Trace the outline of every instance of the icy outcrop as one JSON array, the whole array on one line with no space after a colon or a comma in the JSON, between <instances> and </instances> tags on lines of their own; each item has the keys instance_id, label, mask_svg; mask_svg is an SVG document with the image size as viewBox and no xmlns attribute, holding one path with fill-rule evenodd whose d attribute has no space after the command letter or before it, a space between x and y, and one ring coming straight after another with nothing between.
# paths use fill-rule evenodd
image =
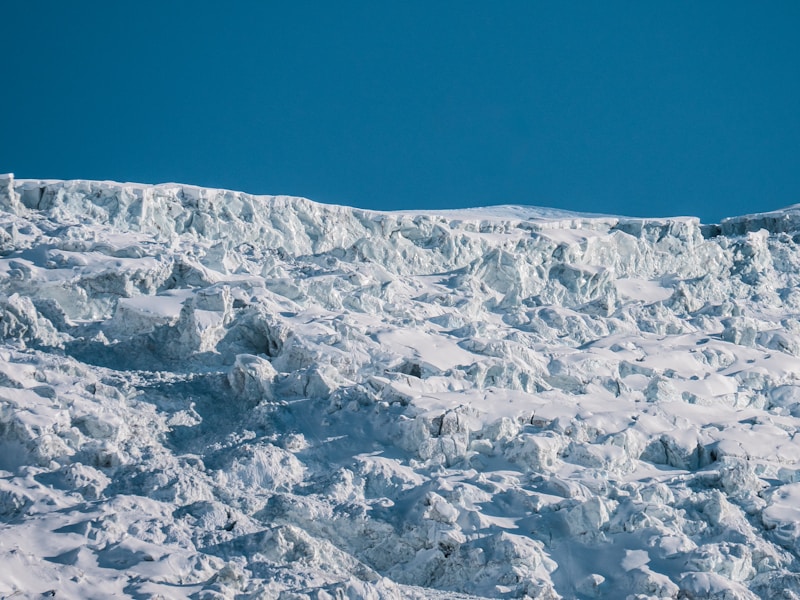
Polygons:
<instances>
[{"instance_id":1,"label":"icy outcrop","mask_svg":"<svg viewBox=\"0 0 800 600\"><path fill-rule=\"evenodd\" d=\"M635 219L513 207L418 213L384 213L172 184L153 186L100 182L18 181L3 175L0 194L0 594L144 597L244 598L763 598L800 596L800 442L795 436L800 417L800 208L701 225L696 219Z\"/></svg>"}]
</instances>

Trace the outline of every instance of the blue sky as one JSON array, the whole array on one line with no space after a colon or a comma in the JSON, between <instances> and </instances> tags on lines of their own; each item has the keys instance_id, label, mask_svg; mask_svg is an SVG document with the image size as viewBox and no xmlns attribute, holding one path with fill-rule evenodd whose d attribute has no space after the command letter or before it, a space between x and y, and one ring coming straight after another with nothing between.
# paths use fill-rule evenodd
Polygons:
<instances>
[{"instance_id":1,"label":"blue sky","mask_svg":"<svg viewBox=\"0 0 800 600\"><path fill-rule=\"evenodd\" d=\"M369 1L217 2L5 1L0 50L4 83L0 99L0 169L27 178L90 178L154 183L175 181L261 193L302 195L319 201L382 209L444 208L498 204L527 204L640 216L697 215L706 221L800 203L800 2L701 2Z\"/></svg>"}]
</instances>

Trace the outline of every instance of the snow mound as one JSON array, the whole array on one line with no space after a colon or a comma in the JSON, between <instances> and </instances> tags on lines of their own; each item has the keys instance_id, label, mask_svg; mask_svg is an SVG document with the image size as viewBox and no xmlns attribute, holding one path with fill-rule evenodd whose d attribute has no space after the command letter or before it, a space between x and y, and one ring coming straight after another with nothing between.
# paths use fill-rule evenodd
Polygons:
<instances>
[{"instance_id":1,"label":"snow mound","mask_svg":"<svg viewBox=\"0 0 800 600\"><path fill-rule=\"evenodd\" d=\"M326 599L331 598L743 598L800 597L800 323L800 207L704 225L694 218L640 219L518 207L416 213L371 211L173 184L155 186L82 181L18 181L0 178L0 596Z\"/></svg>"}]
</instances>

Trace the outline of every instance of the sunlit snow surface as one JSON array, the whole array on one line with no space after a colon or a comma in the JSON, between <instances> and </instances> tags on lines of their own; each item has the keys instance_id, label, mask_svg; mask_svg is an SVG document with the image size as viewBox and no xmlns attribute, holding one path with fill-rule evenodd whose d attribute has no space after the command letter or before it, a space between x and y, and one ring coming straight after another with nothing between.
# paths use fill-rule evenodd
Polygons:
<instances>
[{"instance_id":1,"label":"sunlit snow surface","mask_svg":"<svg viewBox=\"0 0 800 600\"><path fill-rule=\"evenodd\" d=\"M261 598L797 598L800 594L800 398L800 210L796 208L701 226L694 218L647 220L512 207L417 213L378 213L283 197L263 197L177 185L18 181L4 176L0 185L0 597Z\"/></svg>"}]
</instances>

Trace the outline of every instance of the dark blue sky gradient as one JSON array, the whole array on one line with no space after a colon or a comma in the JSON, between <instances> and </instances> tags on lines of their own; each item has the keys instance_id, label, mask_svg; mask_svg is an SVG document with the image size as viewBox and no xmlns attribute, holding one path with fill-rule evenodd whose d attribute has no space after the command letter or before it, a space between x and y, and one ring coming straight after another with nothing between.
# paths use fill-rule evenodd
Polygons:
<instances>
[{"instance_id":1,"label":"dark blue sky gradient","mask_svg":"<svg viewBox=\"0 0 800 600\"><path fill-rule=\"evenodd\" d=\"M302 195L319 201L382 209L446 208L495 204L532 204L584 211L650 216L696 214L706 222L737 214L774 209L800 201L800 2L429 2L330 2L207 2L80 2L13 0L4 2L0 41L3 88L0 98L0 169L27 178L92 178L153 183L175 181L261 193Z\"/></svg>"}]
</instances>

